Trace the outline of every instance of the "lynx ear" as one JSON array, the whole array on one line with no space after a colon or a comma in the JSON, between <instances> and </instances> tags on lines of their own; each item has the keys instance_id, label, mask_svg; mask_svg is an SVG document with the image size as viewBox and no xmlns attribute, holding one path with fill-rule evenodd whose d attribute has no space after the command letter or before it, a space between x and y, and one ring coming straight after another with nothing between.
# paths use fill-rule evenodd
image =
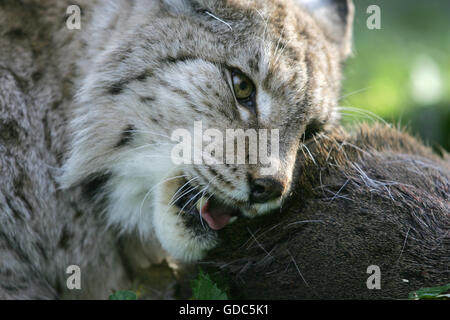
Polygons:
<instances>
[{"instance_id":1,"label":"lynx ear","mask_svg":"<svg viewBox=\"0 0 450 320\"><path fill-rule=\"evenodd\" d=\"M338 45L341 51L343 58L347 57L351 52L353 22L354 8L352 0L295 0L298 4L304 8L315 18L330 40Z\"/></svg>"}]
</instances>

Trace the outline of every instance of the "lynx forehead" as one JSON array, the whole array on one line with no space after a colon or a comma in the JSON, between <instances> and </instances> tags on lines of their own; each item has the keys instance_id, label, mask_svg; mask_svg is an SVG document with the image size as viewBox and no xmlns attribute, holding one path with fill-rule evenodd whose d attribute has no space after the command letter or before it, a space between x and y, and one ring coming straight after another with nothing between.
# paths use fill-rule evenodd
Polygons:
<instances>
[{"instance_id":1,"label":"lynx forehead","mask_svg":"<svg viewBox=\"0 0 450 320\"><path fill-rule=\"evenodd\" d=\"M157 237L158 242L171 257L187 261L198 259L216 244L216 231L226 226L234 216L254 217L278 208L290 193L296 155L304 140L334 124L339 119L336 109L340 85L340 64L349 53L352 15L352 7L350 1L264 0L249 1L241 0L138 0L132 3L126 1L100 2L90 28L84 32L88 55L78 66L81 71L80 84L72 124L73 138L70 156L64 168L63 184L67 187L82 184L93 200L103 204L109 222L120 227L123 232L139 232L145 242ZM174 130L181 128L192 130L195 121L201 121L205 129L212 128L225 134L227 129L279 130L279 149L274 174L263 177L260 164L176 164L170 161L173 142L170 138Z\"/></svg>"}]
</instances>

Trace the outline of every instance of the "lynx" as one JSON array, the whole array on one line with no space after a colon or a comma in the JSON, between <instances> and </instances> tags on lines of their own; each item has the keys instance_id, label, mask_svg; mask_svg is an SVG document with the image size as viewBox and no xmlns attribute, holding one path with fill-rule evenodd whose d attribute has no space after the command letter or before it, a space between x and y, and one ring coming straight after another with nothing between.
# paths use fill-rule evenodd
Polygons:
<instances>
[{"instance_id":1,"label":"lynx","mask_svg":"<svg viewBox=\"0 0 450 320\"><path fill-rule=\"evenodd\" d=\"M62 1L6 1L1 4L0 73L0 158L2 185L0 191L0 298L24 298L107 297L107 293L126 285L134 263L150 263L168 259L179 263L197 261L218 243L217 232L236 219L251 218L278 210L293 191L293 174L298 153L306 141L320 131L332 128L339 120L338 106L342 63L350 53L353 10L352 1L338 0L109 0L78 2L82 13L80 29L69 30L65 23L67 6L75 4ZM276 170L271 175L263 174L263 164L176 164L170 159L174 144L171 135L177 129L192 130L195 121L200 121L205 129L214 129L225 134L227 130L279 130L279 152L272 160ZM74 264L80 266L83 278L80 292L67 292L65 268ZM248 158L253 149L250 145L245 151Z\"/></svg>"}]
</instances>

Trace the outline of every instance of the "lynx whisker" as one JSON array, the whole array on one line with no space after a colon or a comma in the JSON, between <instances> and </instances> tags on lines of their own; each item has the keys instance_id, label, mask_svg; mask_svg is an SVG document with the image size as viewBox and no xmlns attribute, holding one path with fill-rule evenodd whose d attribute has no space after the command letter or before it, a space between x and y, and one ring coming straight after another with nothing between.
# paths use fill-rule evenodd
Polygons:
<instances>
[{"instance_id":1,"label":"lynx whisker","mask_svg":"<svg viewBox=\"0 0 450 320\"><path fill-rule=\"evenodd\" d=\"M289 224L285 226L285 228L295 225L301 224L312 223L326 223L322 220L303 220L301 221L297 221L290 223Z\"/></svg>"},{"instance_id":2,"label":"lynx whisker","mask_svg":"<svg viewBox=\"0 0 450 320\"><path fill-rule=\"evenodd\" d=\"M173 206L176 202L186 195L190 193L192 191L198 188L198 186L194 186L190 188L185 191L172 201L169 202L169 208Z\"/></svg>"},{"instance_id":3,"label":"lynx whisker","mask_svg":"<svg viewBox=\"0 0 450 320\"><path fill-rule=\"evenodd\" d=\"M367 87L353 91L349 93L343 95L338 98L339 101L354 95L368 90L369 89L373 88L369 86L370 87Z\"/></svg>"},{"instance_id":4,"label":"lynx whisker","mask_svg":"<svg viewBox=\"0 0 450 320\"><path fill-rule=\"evenodd\" d=\"M218 17L207 11L205 11L205 13L215 19L224 24L232 31L233 31L233 29L231 25Z\"/></svg>"},{"instance_id":5,"label":"lynx whisker","mask_svg":"<svg viewBox=\"0 0 450 320\"><path fill-rule=\"evenodd\" d=\"M192 203L192 201L194 201L196 197L202 193L206 187L205 187L200 190L200 191L190 198L190 200L186 202L180 210L179 213L180 215L183 211L185 207L186 208L188 204Z\"/></svg>"},{"instance_id":6,"label":"lynx whisker","mask_svg":"<svg viewBox=\"0 0 450 320\"><path fill-rule=\"evenodd\" d=\"M139 215L141 218L142 214L142 209L145 202L149 195L160 185L172 180L184 177L187 175L179 175L181 176L177 176L165 179L161 181L155 185L151 188L149 190L145 195L141 203L139 211Z\"/></svg>"},{"instance_id":7,"label":"lynx whisker","mask_svg":"<svg viewBox=\"0 0 450 320\"><path fill-rule=\"evenodd\" d=\"M169 202L169 206L170 205L175 197L183 190L185 186L187 186L193 181L199 178L200 177L194 177L190 179L186 182L176 191L172 197ZM175 199L177 200L174 200L175 203L178 199Z\"/></svg>"},{"instance_id":8,"label":"lynx whisker","mask_svg":"<svg viewBox=\"0 0 450 320\"><path fill-rule=\"evenodd\" d=\"M386 125L386 126L391 127L391 125L378 115L370 111L355 107L347 106L340 106L336 108L339 111L348 111L352 112L369 117L372 117L372 119L375 119L381 122Z\"/></svg>"},{"instance_id":9,"label":"lynx whisker","mask_svg":"<svg viewBox=\"0 0 450 320\"><path fill-rule=\"evenodd\" d=\"M317 165L317 163L315 159L309 149L305 144L301 144L302 150L305 149L309 155L309 156L315 165Z\"/></svg>"}]
</instances>

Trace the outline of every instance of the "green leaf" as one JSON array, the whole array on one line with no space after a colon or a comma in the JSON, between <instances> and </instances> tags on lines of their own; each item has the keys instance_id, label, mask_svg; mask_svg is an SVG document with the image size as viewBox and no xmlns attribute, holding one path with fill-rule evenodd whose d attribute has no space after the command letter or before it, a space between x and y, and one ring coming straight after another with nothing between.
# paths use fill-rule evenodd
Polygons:
<instances>
[{"instance_id":1,"label":"green leaf","mask_svg":"<svg viewBox=\"0 0 450 320\"><path fill-rule=\"evenodd\" d=\"M136 293L129 291L118 291L113 294L109 296L109 300L137 300L137 296Z\"/></svg>"},{"instance_id":2,"label":"green leaf","mask_svg":"<svg viewBox=\"0 0 450 320\"><path fill-rule=\"evenodd\" d=\"M431 299L442 300L446 300L450 299L450 283L448 284L443 286L424 288L422 288L416 291L410 293L408 297L410 299L416 300Z\"/></svg>"},{"instance_id":3,"label":"green leaf","mask_svg":"<svg viewBox=\"0 0 450 320\"><path fill-rule=\"evenodd\" d=\"M193 295L192 300L228 300L227 294L217 287L217 284L212 281L208 274L205 274L201 269L196 280L192 280L192 287Z\"/></svg>"}]
</instances>

